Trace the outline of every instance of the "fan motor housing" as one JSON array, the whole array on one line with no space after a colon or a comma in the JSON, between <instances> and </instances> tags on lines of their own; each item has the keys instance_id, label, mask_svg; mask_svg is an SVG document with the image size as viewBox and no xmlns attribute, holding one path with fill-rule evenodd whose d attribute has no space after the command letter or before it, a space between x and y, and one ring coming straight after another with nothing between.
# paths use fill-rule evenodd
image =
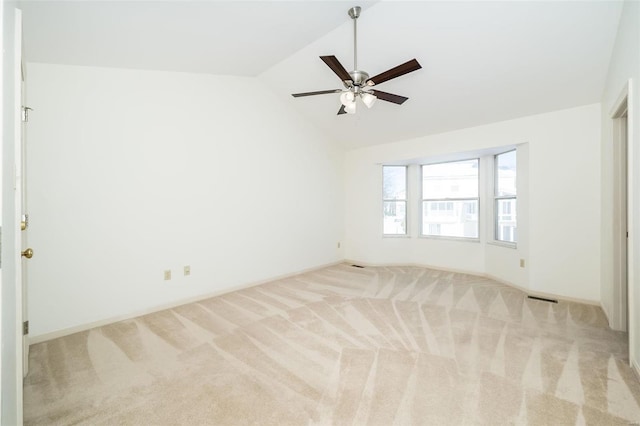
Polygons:
<instances>
[{"instance_id":1,"label":"fan motor housing","mask_svg":"<svg viewBox=\"0 0 640 426\"><path fill-rule=\"evenodd\" d=\"M364 86L369 77L368 73L367 73L363 71L356 70L349 72L349 76L350 75L353 82L354 86Z\"/></svg>"}]
</instances>

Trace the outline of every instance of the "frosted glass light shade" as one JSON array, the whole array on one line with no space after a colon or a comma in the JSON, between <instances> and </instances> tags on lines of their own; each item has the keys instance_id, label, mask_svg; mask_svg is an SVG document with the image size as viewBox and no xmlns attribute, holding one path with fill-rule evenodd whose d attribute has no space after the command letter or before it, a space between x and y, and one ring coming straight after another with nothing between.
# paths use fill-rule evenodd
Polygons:
<instances>
[{"instance_id":1,"label":"frosted glass light shade","mask_svg":"<svg viewBox=\"0 0 640 426\"><path fill-rule=\"evenodd\" d=\"M368 93L361 93L361 97L363 101L363 103L368 107L366 108L371 108L375 102L377 98L375 95Z\"/></svg>"},{"instance_id":2,"label":"frosted glass light shade","mask_svg":"<svg viewBox=\"0 0 640 426\"><path fill-rule=\"evenodd\" d=\"M345 111L350 114L355 114L356 110L356 105L355 98L352 102L346 105L345 106Z\"/></svg>"},{"instance_id":3,"label":"frosted glass light shade","mask_svg":"<svg viewBox=\"0 0 640 426\"><path fill-rule=\"evenodd\" d=\"M343 93L340 97L340 100L342 104L346 107L355 101L355 96L352 92L348 91Z\"/></svg>"}]
</instances>

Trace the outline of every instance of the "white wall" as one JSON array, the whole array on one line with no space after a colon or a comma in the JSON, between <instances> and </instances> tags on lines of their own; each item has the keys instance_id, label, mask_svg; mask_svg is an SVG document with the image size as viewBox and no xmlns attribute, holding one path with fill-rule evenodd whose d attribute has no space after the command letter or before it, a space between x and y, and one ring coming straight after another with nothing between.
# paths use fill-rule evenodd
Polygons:
<instances>
[{"instance_id":1,"label":"white wall","mask_svg":"<svg viewBox=\"0 0 640 426\"><path fill-rule=\"evenodd\" d=\"M344 256L336 246L343 236L342 152L273 96L257 79L193 74L66 66L30 63L28 76L30 116L28 150L29 173L30 241L35 251L29 270L29 306L32 337L121 316L338 261ZM182 266L191 265L191 277L182 277ZM162 280L166 268L173 271L172 281Z\"/></svg>"},{"instance_id":2,"label":"white wall","mask_svg":"<svg viewBox=\"0 0 640 426\"><path fill-rule=\"evenodd\" d=\"M349 151L345 158L346 200L345 234L347 259L367 263L414 263L491 275L536 292L598 302L600 295L600 190L600 105L591 105L404 141ZM481 237L481 243L437 240L417 237L418 227L413 225L410 238L382 238L381 164L408 162L416 159L525 143L518 160L519 173L518 196L519 243L517 249L488 245L486 231ZM418 202L414 200L411 223L416 223ZM526 260L526 269L518 267L521 258Z\"/></svg>"},{"instance_id":3,"label":"white wall","mask_svg":"<svg viewBox=\"0 0 640 426\"><path fill-rule=\"evenodd\" d=\"M602 138L601 155L603 179L602 184L602 236L601 240L602 254L602 284L601 295L603 307L609 315L613 311L613 239L611 231L613 227L613 178L614 174L613 155L613 123L611 119L612 110L620 94L632 78L632 93L629 102L630 108L628 122L633 134L633 139L627 142L632 147L628 156L634 170L629 170L630 178L629 194L633 204L630 207L632 213L629 218L630 243L634 248L634 252L630 253L629 264L630 270L629 283L630 291L635 295L634 304L636 308L640 307L640 233L636 231L640 225L640 212L638 205L640 198L640 106L640 4L636 1L625 1L620 21L615 45L610 64L606 83L602 98ZM640 317L632 309L630 322L631 356L637 370L640 363L640 340L632 338L640 331Z\"/></svg>"}]
</instances>

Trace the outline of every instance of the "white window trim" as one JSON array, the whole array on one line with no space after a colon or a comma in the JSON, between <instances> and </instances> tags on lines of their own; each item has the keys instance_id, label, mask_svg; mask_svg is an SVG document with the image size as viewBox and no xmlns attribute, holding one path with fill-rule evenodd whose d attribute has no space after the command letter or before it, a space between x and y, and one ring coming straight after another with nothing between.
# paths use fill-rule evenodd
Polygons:
<instances>
[{"instance_id":1,"label":"white window trim","mask_svg":"<svg viewBox=\"0 0 640 426\"><path fill-rule=\"evenodd\" d=\"M463 237L448 236L428 235L424 235L420 234L417 238L428 240L432 240L451 241L455 242L476 243L481 243L481 238Z\"/></svg>"},{"instance_id":2,"label":"white window trim","mask_svg":"<svg viewBox=\"0 0 640 426\"><path fill-rule=\"evenodd\" d=\"M516 152L516 160L517 158L517 148L513 148L493 155L493 186L492 195L493 201L491 209L493 218L492 237L488 244L510 248L517 248L517 241L515 242L507 241L498 239L498 219L499 213L497 210L497 205L499 200L516 200L516 228L517 230L518 205L517 201L518 195L516 189L516 195L500 196L496 195L498 187L498 179L497 156L512 152ZM516 177L517 175L517 168L516 170Z\"/></svg>"},{"instance_id":3,"label":"white window trim","mask_svg":"<svg viewBox=\"0 0 640 426\"><path fill-rule=\"evenodd\" d=\"M447 161L430 162L419 165L419 197L420 201L419 212L419 238L439 240L461 241L470 242L480 242L481 218L481 214L482 210L480 193L481 189L481 157L464 158ZM478 165L478 180L477 178L478 189L476 198L455 198L427 199L423 198L423 166L467 161L476 160ZM430 235L424 233L423 219L424 215L424 201L436 202L459 201L477 201L477 213L478 217L477 226L478 237L463 237L443 235Z\"/></svg>"},{"instance_id":4,"label":"white window trim","mask_svg":"<svg viewBox=\"0 0 640 426\"><path fill-rule=\"evenodd\" d=\"M410 238L409 229L409 189L409 169L408 165L398 164L383 164L381 170L382 179L383 179L381 187L382 191L382 204L381 209L382 213L382 238ZM384 196L384 167L405 167L405 199L386 199ZM388 234L384 233L384 208L385 202L405 202L405 234Z\"/></svg>"},{"instance_id":5,"label":"white window trim","mask_svg":"<svg viewBox=\"0 0 640 426\"><path fill-rule=\"evenodd\" d=\"M501 241L502 240L491 240L493 241L488 241L487 244L490 245L502 247L506 248L517 249L517 243Z\"/></svg>"}]
</instances>

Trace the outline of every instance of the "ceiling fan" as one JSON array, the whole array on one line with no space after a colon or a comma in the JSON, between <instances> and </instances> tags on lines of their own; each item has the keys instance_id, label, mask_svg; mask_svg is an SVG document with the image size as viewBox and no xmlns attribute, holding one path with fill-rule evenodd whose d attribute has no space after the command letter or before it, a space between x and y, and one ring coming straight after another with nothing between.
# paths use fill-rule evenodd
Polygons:
<instances>
[{"instance_id":1,"label":"ceiling fan","mask_svg":"<svg viewBox=\"0 0 640 426\"><path fill-rule=\"evenodd\" d=\"M378 98L382 100L400 105L409 99L406 97L376 90L371 87L422 68L415 58L370 78L368 73L357 69L357 20L360 15L361 7L356 6L349 9L348 14L354 22L354 70L348 73L335 56L319 56L340 79L345 88L292 94L293 97L300 97L334 93L341 93L340 98L342 105L337 114L339 115L347 113L352 114L356 113L356 101L359 97L369 109Z\"/></svg>"}]
</instances>

